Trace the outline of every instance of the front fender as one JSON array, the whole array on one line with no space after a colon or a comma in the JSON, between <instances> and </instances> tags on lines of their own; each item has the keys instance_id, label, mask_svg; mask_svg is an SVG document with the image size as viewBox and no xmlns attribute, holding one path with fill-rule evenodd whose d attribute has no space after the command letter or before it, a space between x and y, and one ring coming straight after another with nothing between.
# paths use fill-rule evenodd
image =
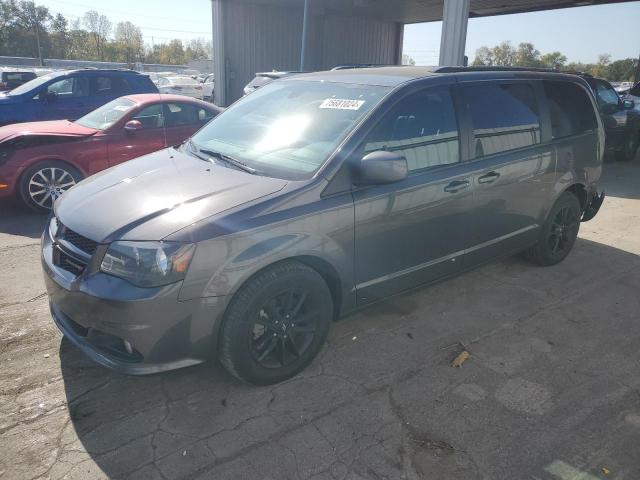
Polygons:
<instances>
[{"instance_id":1,"label":"front fender","mask_svg":"<svg viewBox=\"0 0 640 480\"><path fill-rule=\"evenodd\" d=\"M350 195L342 201L328 201L324 208L300 216L296 216L250 229L198 242L196 251L180 293L180 299L185 300L202 297L231 296L254 274L270 265L283 260L300 257L311 257L328 266L337 274L341 287L342 298L347 299L354 286L353 237L354 228L353 205Z\"/></svg>"}]
</instances>

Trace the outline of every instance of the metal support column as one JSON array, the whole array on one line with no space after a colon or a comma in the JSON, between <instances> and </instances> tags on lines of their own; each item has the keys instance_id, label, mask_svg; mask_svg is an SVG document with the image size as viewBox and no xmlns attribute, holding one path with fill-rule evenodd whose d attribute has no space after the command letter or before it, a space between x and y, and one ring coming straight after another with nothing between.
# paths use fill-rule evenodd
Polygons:
<instances>
[{"instance_id":1,"label":"metal support column","mask_svg":"<svg viewBox=\"0 0 640 480\"><path fill-rule=\"evenodd\" d=\"M305 71L306 61L306 57L308 46L308 34L309 8L309 4L310 0L304 0L303 22L302 35L301 51L300 66L300 71Z\"/></svg>"},{"instance_id":2,"label":"metal support column","mask_svg":"<svg viewBox=\"0 0 640 480\"><path fill-rule=\"evenodd\" d=\"M212 14L212 47L214 82L214 103L219 106L226 106L227 94L226 63L226 59L224 43L224 25L223 12L224 0L211 0Z\"/></svg>"},{"instance_id":3,"label":"metal support column","mask_svg":"<svg viewBox=\"0 0 640 480\"><path fill-rule=\"evenodd\" d=\"M443 20L440 49L439 66L462 66L464 62L464 57L470 0L444 0L443 15Z\"/></svg>"}]
</instances>

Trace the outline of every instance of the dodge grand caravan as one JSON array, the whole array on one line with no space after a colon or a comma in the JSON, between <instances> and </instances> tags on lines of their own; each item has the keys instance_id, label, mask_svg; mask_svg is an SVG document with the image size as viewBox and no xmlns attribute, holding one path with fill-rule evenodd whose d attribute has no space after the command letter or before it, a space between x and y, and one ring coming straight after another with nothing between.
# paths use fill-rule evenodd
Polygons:
<instances>
[{"instance_id":1,"label":"dodge grand caravan","mask_svg":"<svg viewBox=\"0 0 640 480\"><path fill-rule=\"evenodd\" d=\"M81 182L58 199L42 240L42 260L53 319L66 337L97 362L125 373L144 374L191 365L215 355L234 376L256 384L270 384L291 377L308 365L321 348L333 319L394 293L460 273L490 259L521 252L537 265L554 265L566 258L575 242L580 223L595 216L605 196L598 189L605 138L593 95L584 79L555 73L444 68L385 67L313 73L273 82L235 103L181 146L160 151L104 171Z\"/></svg>"}]
</instances>

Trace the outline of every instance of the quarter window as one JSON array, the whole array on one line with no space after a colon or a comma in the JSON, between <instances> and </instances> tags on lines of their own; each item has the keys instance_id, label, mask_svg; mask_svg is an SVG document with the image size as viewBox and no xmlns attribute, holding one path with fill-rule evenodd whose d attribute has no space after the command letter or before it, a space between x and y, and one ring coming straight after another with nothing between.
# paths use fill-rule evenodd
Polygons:
<instances>
[{"instance_id":1,"label":"quarter window","mask_svg":"<svg viewBox=\"0 0 640 480\"><path fill-rule=\"evenodd\" d=\"M459 151L458 130L455 111L448 87L438 87L410 95L399 102L382 119L364 142L364 154L381 150L399 152L405 156L410 170L416 170L459 162Z\"/></svg>"},{"instance_id":2,"label":"quarter window","mask_svg":"<svg viewBox=\"0 0 640 480\"><path fill-rule=\"evenodd\" d=\"M544 81L544 88L548 103L551 120L552 134L553 139L562 138L593 130L597 127L597 121L592 103L586 91L578 85L570 82L548 81Z\"/></svg>"},{"instance_id":3,"label":"quarter window","mask_svg":"<svg viewBox=\"0 0 640 480\"><path fill-rule=\"evenodd\" d=\"M513 83L511 84L493 84L468 86L464 88L467 107L471 118L473 129L475 158L486 156L529 146L540 143L540 120L534 91L531 85L527 83Z\"/></svg>"}]
</instances>

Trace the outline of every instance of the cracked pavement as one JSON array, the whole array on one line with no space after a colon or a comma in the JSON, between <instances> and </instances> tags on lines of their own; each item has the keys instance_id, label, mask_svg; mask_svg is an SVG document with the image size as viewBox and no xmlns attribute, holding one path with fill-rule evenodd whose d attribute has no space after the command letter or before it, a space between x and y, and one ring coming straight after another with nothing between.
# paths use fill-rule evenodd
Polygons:
<instances>
[{"instance_id":1,"label":"cracked pavement","mask_svg":"<svg viewBox=\"0 0 640 480\"><path fill-rule=\"evenodd\" d=\"M0 413L0 479L64 479L124 478L141 479L409 479L518 479L547 480L640 479L640 294L640 160L629 164L605 163L604 187L609 195L596 220L583 224L574 251L563 264L550 268L534 267L517 257L499 261L445 282L396 297L337 322L321 355L304 373L282 384L259 388L238 383L214 363L147 377L125 377L92 363L60 336L50 318L39 262L39 235L45 219L10 203L0 203ZM449 366L464 344L471 356L460 369Z\"/></svg>"}]
</instances>

